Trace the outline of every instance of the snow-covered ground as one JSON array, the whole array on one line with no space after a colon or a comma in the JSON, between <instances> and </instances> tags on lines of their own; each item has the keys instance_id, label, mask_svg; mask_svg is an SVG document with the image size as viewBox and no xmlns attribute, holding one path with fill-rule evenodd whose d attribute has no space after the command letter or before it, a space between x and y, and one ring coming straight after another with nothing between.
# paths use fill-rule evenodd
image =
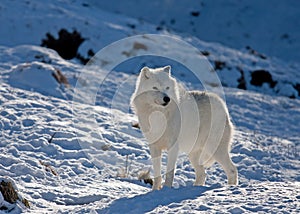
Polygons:
<instances>
[{"instance_id":1,"label":"snow-covered ground","mask_svg":"<svg viewBox=\"0 0 300 214\"><path fill-rule=\"evenodd\" d=\"M215 42L219 42L235 49L242 50L249 46L260 52L286 60L288 62L299 62L300 53L299 52L300 45L299 36L300 36L299 25L300 1L288 0L284 1L278 0L273 0L272 2L257 0L248 1L244 0L239 1L235 0L229 0L225 1L217 0L203 0L186 2L185 0L168 0L164 1L158 0L140 0L122 1L116 0L106 1L88 0L93 5L102 9L140 19L150 22L156 25L158 29L174 30L194 35L206 41Z\"/></svg>"},{"instance_id":2,"label":"snow-covered ground","mask_svg":"<svg viewBox=\"0 0 300 214\"><path fill-rule=\"evenodd\" d=\"M266 48L263 57L257 53L242 49L229 44L230 48L226 46L226 42L214 38L210 41L224 42L224 45L199 40L193 36L192 32L176 33L177 27L171 31L157 30L155 19L152 24L141 20L102 10L94 1L30 1L1 1L0 6L0 179L4 178L13 180L18 189L19 194L30 202L31 208L25 208L20 202L11 212L58 213L196 213L200 211L207 213L249 213L253 212L274 213L300 213L300 138L299 134L300 106L299 93L295 87L300 81L298 62L286 62L278 48L274 55L269 56ZM237 187L227 187L225 174L217 164L207 170L208 177L205 187L193 187L194 173L186 155L179 156L173 189L165 188L160 191L151 191L151 186L138 180L140 172L149 170L152 177L151 162L147 143L139 131L131 125L137 119L128 108L129 100L139 68L143 65L158 66L168 63L172 63L175 77L189 88L196 89L202 87L184 67L166 59L147 58L133 59L118 66L111 72L105 69L111 62L102 61L102 67L93 62L91 67L83 66L77 59L67 60L63 59L53 50L40 46L48 31L56 38L58 31L64 27L70 32L76 29L86 39L79 48L79 54L86 56L89 48L96 52L107 45L120 39L144 33L152 33L170 36L188 42L200 50L205 52L221 81L225 86L224 91L227 104L236 129L231 155L234 162L238 166L240 182ZM272 79L277 82L273 88L269 82L257 87L251 84L252 72L256 70L266 70L272 75ZM139 43L135 50L130 46L123 45L119 55L124 57L151 49L150 43ZM161 49L176 53L182 61L190 59L190 55L179 46L166 46ZM81 87L86 88L97 94L92 100L75 90ZM59 84L52 75L63 73L69 83ZM283 8L292 8L285 13L297 18L297 8L289 5ZM244 81L247 90L237 89L239 84ZM299 39L299 31L288 34ZM291 51L295 46L279 44ZM240 39L238 44L248 43L247 39ZM178 4L174 10L178 12L182 4ZM0 208L5 202L0 196ZM265 6L257 3L254 8ZM248 26L256 24L254 19ZM164 154L163 161L165 167L166 159ZM0 210L5 214L8 210ZM94 85L98 81L102 84Z\"/></svg>"}]
</instances>

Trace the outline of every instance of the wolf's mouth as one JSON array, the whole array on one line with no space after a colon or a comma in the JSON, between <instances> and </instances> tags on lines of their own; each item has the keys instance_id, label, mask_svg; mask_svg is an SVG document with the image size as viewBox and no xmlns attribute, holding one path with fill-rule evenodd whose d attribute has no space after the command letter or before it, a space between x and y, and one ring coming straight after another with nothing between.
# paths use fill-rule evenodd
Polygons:
<instances>
[{"instance_id":1,"label":"wolf's mouth","mask_svg":"<svg viewBox=\"0 0 300 214\"><path fill-rule=\"evenodd\" d=\"M169 102L166 102L162 103L158 101L155 101L156 104L160 106L164 106L164 107L168 105Z\"/></svg>"},{"instance_id":2,"label":"wolf's mouth","mask_svg":"<svg viewBox=\"0 0 300 214\"><path fill-rule=\"evenodd\" d=\"M157 105L166 106L170 103L171 99L167 96L163 97L163 102L162 104L161 100L155 100L155 102Z\"/></svg>"}]
</instances>

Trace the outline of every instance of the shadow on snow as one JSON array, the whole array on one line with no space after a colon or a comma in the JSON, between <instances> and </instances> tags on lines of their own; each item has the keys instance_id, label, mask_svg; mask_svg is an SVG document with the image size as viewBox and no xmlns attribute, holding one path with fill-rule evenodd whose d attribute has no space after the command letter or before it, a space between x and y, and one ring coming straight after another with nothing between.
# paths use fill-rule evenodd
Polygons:
<instances>
[{"instance_id":1,"label":"shadow on snow","mask_svg":"<svg viewBox=\"0 0 300 214\"><path fill-rule=\"evenodd\" d=\"M205 192L213 189L217 189L221 187L222 186L218 184L208 187L187 187L176 189L164 187L161 191L150 191L145 194L139 195L129 198L121 198L116 200L108 207L104 209L100 210L100 213L143 213L151 211L160 206L165 206L169 205L173 203L179 203L185 200L192 200L202 196Z\"/></svg>"}]
</instances>

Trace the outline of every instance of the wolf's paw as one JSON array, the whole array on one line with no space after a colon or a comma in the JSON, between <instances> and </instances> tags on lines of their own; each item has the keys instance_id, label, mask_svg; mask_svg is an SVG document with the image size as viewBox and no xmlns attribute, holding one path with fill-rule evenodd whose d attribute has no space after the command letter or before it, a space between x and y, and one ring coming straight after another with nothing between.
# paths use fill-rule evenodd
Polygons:
<instances>
[{"instance_id":1,"label":"wolf's paw","mask_svg":"<svg viewBox=\"0 0 300 214\"><path fill-rule=\"evenodd\" d=\"M162 186L161 185L157 186L153 185L152 187L152 191L159 190L163 189L162 188Z\"/></svg>"},{"instance_id":2,"label":"wolf's paw","mask_svg":"<svg viewBox=\"0 0 300 214\"><path fill-rule=\"evenodd\" d=\"M194 182L193 186L204 186L204 183L202 182Z\"/></svg>"}]
</instances>

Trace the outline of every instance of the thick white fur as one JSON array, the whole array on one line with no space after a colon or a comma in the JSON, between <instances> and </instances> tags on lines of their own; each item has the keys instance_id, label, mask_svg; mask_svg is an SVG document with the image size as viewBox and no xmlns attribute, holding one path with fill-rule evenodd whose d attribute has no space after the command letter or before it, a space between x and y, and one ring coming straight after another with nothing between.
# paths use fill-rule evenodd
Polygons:
<instances>
[{"instance_id":1,"label":"thick white fur","mask_svg":"<svg viewBox=\"0 0 300 214\"><path fill-rule=\"evenodd\" d=\"M196 177L194 185L204 185L206 176L205 171L205 167L209 167L216 161L221 164L227 176L229 185L236 185L238 181L237 169L232 162L229 155L230 145L234 129L229 117L228 111L223 100L213 93L197 91L185 91L170 74L170 65L162 68L152 69L145 67L140 72L136 85L135 91L131 98L131 103L135 112L138 116L139 124L144 135L148 141L153 164L154 176L154 181L153 190L161 189L162 185L161 168L161 158L162 150L168 150L167 170L166 174L165 185L171 187L173 182L176 161L179 151L187 154L191 163L195 170ZM170 97L170 102L164 102L168 101L166 97Z\"/></svg>"}]
</instances>

